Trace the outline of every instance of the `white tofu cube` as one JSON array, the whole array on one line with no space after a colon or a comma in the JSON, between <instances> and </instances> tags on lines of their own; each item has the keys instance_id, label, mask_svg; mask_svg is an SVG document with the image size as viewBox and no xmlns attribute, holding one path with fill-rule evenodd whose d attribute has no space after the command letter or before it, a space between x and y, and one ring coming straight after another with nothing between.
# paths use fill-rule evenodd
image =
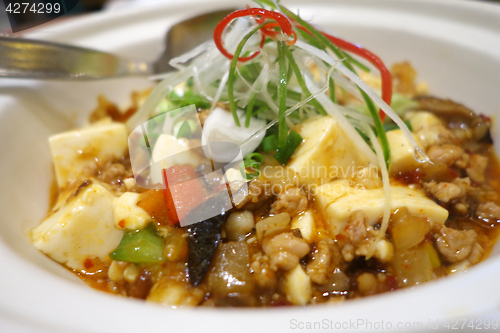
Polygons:
<instances>
[{"instance_id":1,"label":"white tofu cube","mask_svg":"<svg viewBox=\"0 0 500 333\"><path fill-rule=\"evenodd\" d=\"M296 305L306 305L311 298L312 294L311 280L300 264L291 270L285 273L284 282L284 290L286 294L289 301Z\"/></svg>"},{"instance_id":2,"label":"white tofu cube","mask_svg":"<svg viewBox=\"0 0 500 333\"><path fill-rule=\"evenodd\" d=\"M417 132L423 129L430 128L435 126L439 126L443 125L442 121L435 115L433 113L425 111L410 111L405 113L405 118L410 121L413 131Z\"/></svg>"},{"instance_id":3,"label":"white tofu cube","mask_svg":"<svg viewBox=\"0 0 500 333\"><path fill-rule=\"evenodd\" d=\"M175 165L183 165L187 164L196 167L201 163L201 157L195 152L190 150L189 141L184 138L177 138L168 134L161 134L158 138L153 149L153 158L154 162L164 161L163 165L160 163L153 164L151 168L151 180L152 184L159 183L163 183L162 174L162 168L168 168Z\"/></svg>"},{"instance_id":4,"label":"white tofu cube","mask_svg":"<svg viewBox=\"0 0 500 333\"><path fill-rule=\"evenodd\" d=\"M234 160L236 155L232 149L227 150L218 148L212 146L211 151L208 151L207 146L217 142L232 143L238 145L241 150L242 158L251 153L259 146L265 135L265 132L253 137L256 132L266 125L265 120L252 117L248 127L243 125L239 127L235 124L232 113L217 106L209 115L206 119L203 126L203 132L202 141L206 155L210 155L214 161L227 163ZM241 124L245 124L245 112L238 110L237 114Z\"/></svg>"},{"instance_id":5,"label":"white tofu cube","mask_svg":"<svg viewBox=\"0 0 500 333\"><path fill-rule=\"evenodd\" d=\"M174 280L165 279L161 279L156 283L155 283L148 295L146 300L149 302L161 303L162 305L174 308L185 306L196 306L202 301L205 294L201 289L191 287L188 283L182 282L178 282Z\"/></svg>"},{"instance_id":6,"label":"white tofu cube","mask_svg":"<svg viewBox=\"0 0 500 333\"><path fill-rule=\"evenodd\" d=\"M441 137L445 137L449 135L449 131L444 125L444 124L437 116L430 112L417 111L406 112L405 116L410 122L412 126L414 134L419 138L422 146L426 149L431 146L440 143Z\"/></svg>"},{"instance_id":7,"label":"white tofu cube","mask_svg":"<svg viewBox=\"0 0 500 333\"><path fill-rule=\"evenodd\" d=\"M57 180L59 187L63 188L67 185L86 175L92 166L96 161L100 162L122 158L127 152L128 147L127 130L125 124L119 123L100 123L100 124L51 136L49 139Z\"/></svg>"},{"instance_id":8,"label":"white tofu cube","mask_svg":"<svg viewBox=\"0 0 500 333\"><path fill-rule=\"evenodd\" d=\"M368 189L353 186L348 180L340 180L318 187L315 196L319 209L325 214L325 218L334 234L342 233L352 213L357 210L361 210L368 216L368 225L373 225L379 221L382 217L385 204L385 193L383 188ZM402 207L407 207L411 214L424 216L433 222L443 224L448 217L448 211L430 199L421 191L402 186L391 186L391 212Z\"/></svg>"},{"instance_id":9,"label":"white tofu cube","mask_svg":"<svg viewBox=\"0 0 500 333\"><path fill-rule=\"evenodd\" d=\"M386 133L390 148L391 154L391 158L389 170L389 173L393 175L406 172L414 170L424 164L416 160L414 154L414 150L412 146L400 128L396 130L393 130ZM423 148L419 138L413 134L413 137L420 148Z\"/></svg>"},{"instance_id":10,"label":"white tofu cube","mask_svg":"<svg viewBox=\"0 0 500 333\"><path fill-rule=\"evenodd\" d=\"M353 176L362 167L368 166L369 161L345 134L338 124L332 117L322 117L309 119L298 126L297 131L304 140L294 153L291 158L288 164L288 168L294 171L299 177L299 181L303 184L323 184L337 178L348 178Z\"/></svg>"},{"instance_id":11,"label":"white tofu cube","mask_svg":"<svg viewBox=\"0 0 500 333\"><path fill-rule=\"evenodd\" d=\"M313 214L312 210L307 210L302 214L295 216L292 220L291 225L291 229L293 230L298 228L300 231L302 236L306 241L311 242L315 227L314 221Z\"/></svg>"},{"instance_id":12,"label":"white tofu cube","mask_svg":"<svg viewBox=\"0 0 500 333\"><path fill-rule=\"evenodd\" d=\"M109 253L117 247L123 236L123 232L115 227L114 213L113 212L115 196L95 180L85 182L75 191L64 206L55 211L36 228L32 232L32 242L41 251L56 261L76 270L84 270L84 261L88 258L98 258L104 261Z\"/></svg>"},{"instance_id":13,"label":"white tofu cube","mask_svg":"<svg viewBox=\"0 0 500 333\"><path fill-rule=\"evenodd\" d=\"M114 208L114 212L115 226L119 229L123 229L136 230L141 229L147 226L152 220L148 213L141 208L137 205L139 198L139 194L132 192L125 192L116 200Z\"/></svg>"},{"instance_id":14,"label":"white tofu cube","mask_svg":"<svg viewBox=\"0 0 500 333\"><path fill-rule=\"evenodd\" d=\"M225 179L226 179L228 183L230 183L234 181L241 181L246 182L249 180L244 179L242 174L241 171L235 168L227 168L229 169L225 170Z\"/></svg>"}]
</instances>

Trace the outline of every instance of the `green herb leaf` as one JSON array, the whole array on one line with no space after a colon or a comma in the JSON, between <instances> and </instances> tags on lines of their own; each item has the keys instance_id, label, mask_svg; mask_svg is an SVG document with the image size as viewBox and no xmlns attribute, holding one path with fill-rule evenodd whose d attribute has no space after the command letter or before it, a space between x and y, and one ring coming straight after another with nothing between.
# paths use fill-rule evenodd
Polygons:
<instances>
[{"instance_id":1,"label":"green herb leaf","mask_svg":"<svg viewBox=\"0 0 500 333\"><path fill-rule=\"evenodd\" d=\"M163 251L164 239L157 234L155 226L151 223L147 227L137 231L126 231L118 247L110 254L110 258L114 260L125 261L135 263L158 263L164 261Z\"/></svg>"},{"instance_id":2,"label":"green herb leaf","mask_svg":"<svg viewBox=\"0 0 500 333\"><path fill-rule=\"evenodd\" d=\"M278 147L278 148L274 157L277 161L283 165L286 165L296 149L302 142L302 137L298 133L294 131L290 131L286 140L286 143L284 147Z\"/></svg>"}]
</instances>

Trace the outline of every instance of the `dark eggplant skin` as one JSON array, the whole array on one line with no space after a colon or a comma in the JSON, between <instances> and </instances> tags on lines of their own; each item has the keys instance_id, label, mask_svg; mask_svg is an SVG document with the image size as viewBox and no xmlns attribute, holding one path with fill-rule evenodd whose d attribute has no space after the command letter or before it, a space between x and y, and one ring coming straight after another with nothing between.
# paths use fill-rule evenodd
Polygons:
<instances>
[{"instance_id":1,"label":"dark eggplant skin","mask_svg":"<svg viewBox=\"0 0 500 333\"><path fill-rule=\"evenodd\" d=\"M203 280L209 269L221 241L221 234L222 226L226 220L230 212L228 211L233 207L229 199L226 192L220 192L207 200L195 208L192 212L188 213L191 219L196 216L200 216L200 222L184 227L188 235L187 239L188 249L188 270L190 283L194 286L199 285ZM213 217L203 220L201 217L213 215Z\"/></svg>"},{"instance_id":2,"label":"dark eggplant skin","mask_svg":"<svg viewBox=\"0 0 500 333\"><path fill-rule=\"evenodd\" d=\"M442 99L430 96L419 96L414 99L420 104L418 109L428 111L433 113L447 122L450 128L462 128L466 126L472 130L474 141L481 141L493 144L490 132L491 120L487 117L480 115L478 115L473 111L463 105L447 99Z\"/></svg>"}]
</instances>

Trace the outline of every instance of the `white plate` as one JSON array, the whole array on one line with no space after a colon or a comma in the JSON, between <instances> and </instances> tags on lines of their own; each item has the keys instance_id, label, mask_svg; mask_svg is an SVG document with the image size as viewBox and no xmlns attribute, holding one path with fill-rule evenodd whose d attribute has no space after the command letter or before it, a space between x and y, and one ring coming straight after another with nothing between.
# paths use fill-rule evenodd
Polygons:
<instances>
[{"instance_id":1,"label":"white plate","mask_svg":"<svg viewBox=\"0 0 500 333\"><path fill-rule=\"evenodd\" d=\"M38 224L47 211L51 166L47 136L81 123L95 106L98 94L103 93L125 106L130 91L150 85L145 79L128 79L81 83L28 81L1 79L0 84L0 259L0 331L53 332L88 332L207 331L295 331L299 323L318 322L322 325L339 325L348 330L357 327L352 323L371 322L373 329L390 323L393 328L421 321L425 326L437 320L443 325L447 319L497 315L500 298L500 258L495 254L465 274L450 277L418 287L336 305L264 309L170 309L98 292L85 285L70 273L37 251L29 242L29 231ZM300 1L290 0L284 3L293 8L301 7L301 15L347 39L361 43L389 63L408 59L418 71L420 80L425 80L434 94L464 103L476 111L495 116L500 113L500 7L485 3L461 1L319 0ZM114 52L124 56L153 60L161 50L163 34L170 25L185 18L218 8L234 6L234 1L189 1L174 4L115 12L107 12L45 26L26 35L30 37L75 44ZM500 142L499 125L495 122L493 136Z\"/></svg>"}]
</instances>

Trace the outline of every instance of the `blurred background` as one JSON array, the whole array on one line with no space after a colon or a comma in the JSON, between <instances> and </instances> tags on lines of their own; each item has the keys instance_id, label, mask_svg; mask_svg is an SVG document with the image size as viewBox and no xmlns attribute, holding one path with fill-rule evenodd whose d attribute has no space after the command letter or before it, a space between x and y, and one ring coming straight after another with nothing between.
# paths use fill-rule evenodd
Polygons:
<instances>
[{"instance_id":1,"label":"blurred background","mask_svg":"<svg viewBox=\"0 0 500 333\"><path fill-rule=\"evenodd\" d=\"M82 15L103 10L118 10L122 8L128 8L138 6L146 6L161 2L179 2L183 0L79 0L77 5L65 15L58 20L69 19L73 16ZM19 28L23 30L28 28L33 27L50 19L56 18L59 15L49 14L36 14L28 12L16 18L14 24ZM0 0L0 33L11 33L11 28L5 9L5 4L10 0ZM485 1L500 4L500 0L475 0L478 1ZM54 2L49 0L35 0L35 2ZM465 1L463 0L455 0L458 1Z\"/></svg>"}]
</instances>

